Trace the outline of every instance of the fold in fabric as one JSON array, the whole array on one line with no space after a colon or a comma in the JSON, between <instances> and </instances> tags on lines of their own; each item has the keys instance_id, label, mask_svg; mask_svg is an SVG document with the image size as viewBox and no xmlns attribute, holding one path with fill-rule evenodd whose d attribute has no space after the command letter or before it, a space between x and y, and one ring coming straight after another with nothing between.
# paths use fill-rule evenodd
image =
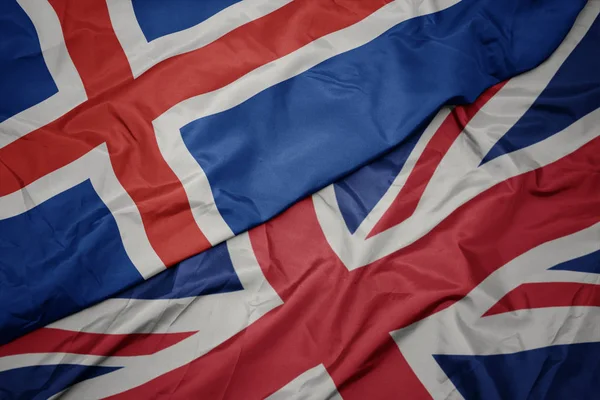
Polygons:
<instances>
[{"instance_id":1,"label":"fold in fabric","mask_svg":"<svg viewBox=\"0 0 600 400\"><path fill-rule=\"evenodd\" d=\"M422 131L442 106L470 103L486 88L536 66L551 54L569 30L586 1L482 0L444 1L414 3L392 2L348 28L321 38L201 98L210 100L204 116L175 129L174 134L180 134L187 154L205 173L223 229L209 242L213 245L275 216L295 202L347 174ZM186 251L177 252L180 231L197 234L198 226L167 224L191 213L174 208L166 194L181 183L172 181L176 167L164 174L169 182L155 187L129 172L143 166L143 176L164 176L145 171L144 150L153 155L157 150L139 141L132 132L151 123L140 116L148 110L137 106L141 99L125 104L111 104L110 97L122 87L116 87L92 100L92 111L73 111L75 116L59 127L69 130L83 129L80 136L68 136L71 145L81 137L91 137L90 142L98 142L105 128L110 135L114 129L96 113L106 109L118 123L129 121L126 139L86 157L110 160L115 170L116 178L106 170L95 182L83 181L31 208L29 200L24 200L23 211L0 220L0 272L4 278L0 295L0 342L5 342L104 300L140 282L191 255L189 249L206 249L206 242L179 240ZM3 163L1 194L34 178L45 159L30 162L26 178L15 172L11 162ZM108 188L108 177L119 183L127 182L125 194L111 195L108 205L97 191ZM21 164L28 154L17 155L10 149L26 147L27 135L5 147L2 156ZM192 169L180 181L188 196L201 176ZM124 164L122 144L128 149L139 145L142 152ZM191 201L195 219L202 218L207 204ZM123 226L133 220L139 231L123 233ZM199 228L208 237L213 226L199 223ZM91 145L83 142L69 149L74 152ZM140 245L145 232L151 244ZM86 117L96 124L85 128ZM132 200L143 216L135 215ZM56 190L50 178L48 192ZM130 85L144 82L143 75ZM146 73L160 74L160 67ZM168 226L170 230L160 230L156 226Z\"/></svg>"}]
</instances>

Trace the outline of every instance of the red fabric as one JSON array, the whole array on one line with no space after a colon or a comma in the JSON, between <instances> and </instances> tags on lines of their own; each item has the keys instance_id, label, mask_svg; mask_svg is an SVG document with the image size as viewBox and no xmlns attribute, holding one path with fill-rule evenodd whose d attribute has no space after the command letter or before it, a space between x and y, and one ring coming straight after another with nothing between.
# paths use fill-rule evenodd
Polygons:
<instances>
[{"instance_id":1,"label":"red fabric","mask_svg":"<svg viewBox=\"0 0 600 400\"><path fill-rule=\"evenodd\" d=\"M81 332L50 328L42 328L0 347L0 357L29 353L68 353L107 356L134 356L152 354L178 343L196 332L190 332L155 334L104 334Z\"/></svg>"},{"instance_id":2,"label":"red fabric","mask_svg":"<svg viewBox=\"0 0 600 400\"><path fill-rule=\"evenodd\" d=\"M101 143L107 143L113 167L119 180L138 206L151 244L164 263L169 266L207 249L210 244L195 222L182 185L160 154L151 122L175 104L193 96L211 91L232 82L255 68L286 55L319 37L356 23L386 4L388 0L297 0L263 17L234 30L217 41L195 51L168 59L148 71L138 79L133 80L124 54L112 30L105 0L51 0L52 5L62 21L67 48L82 78L90 100L55 121L0 149L0 196L14 192L48 173L65 165L82 156ZM251 41L257 46L247 46Z\"/></svg>"},{"instance_id":3,"label":"red fabric","mask_svg":"<svg viewBox=\"0 0 600 400\"><path fill-rule=\"evenodd\" d=\"M181 399L196 398L264 398L309 368L324 363L344 399L397 398L404 392L416 399L429 397L402 357L390 336L390 332L407 326L449 306L462 298L491 273L519 255L543 243L584 229L600 221L600 198L597 194L600 177L600 139L595 139L569 155L545 167L503 181L459 208L427 235L413 244L365 267L349 272L333 252L322 234L310 198L297 204L281 216L251 231L251 239L264 274L285 303L206 355L141 386L113 397L118 399L157 398Z\"/></svg>"},{"instance_id":4,"label":"red fabric","mask_svg":"<svg viewBox=\"0 0 600 400\"><path fill-rule=\"evenodd\" d=\"M588 284L565 282L554 282L552 283L532 283L521 285L510 292L505 296L489 310L484 314L487 316L525 309L531 309L551 307L558 307L589 306L596 307L600 306L600 286L593 284Z\"/></svg>"}]
</instances>

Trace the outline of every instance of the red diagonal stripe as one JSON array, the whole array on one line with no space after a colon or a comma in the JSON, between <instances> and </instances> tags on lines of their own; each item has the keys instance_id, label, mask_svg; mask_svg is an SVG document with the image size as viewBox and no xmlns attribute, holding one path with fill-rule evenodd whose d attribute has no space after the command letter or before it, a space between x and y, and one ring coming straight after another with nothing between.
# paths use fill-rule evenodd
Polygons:
<instances>
[{"instance_id":1,"label":"red diagonal stripe","mask_svg":"<svg viewBox=\"0 0 600 400\"><path fill-rule=\"evenodd\" d=\"M76 67L85 87L88 98L95 98L100 94L125 83L134 79L124 52L114 32L110 19L106 0L88 0L84 1L70 0L49 0L59 18L69 53Z\"/></svg>"},{"instance_id":2,"label":"red diagonal stripe","mask_svg":"<svg viewBox=\"0 0 600 400\"><path fill-rule=\"evenodd\" d=\"M483 315L487 316L519 310L552 307L587 306L592 306L596 307L600 306L600 285L565 282L553 282L551 283L531 283L522 285L516 288L507 294Z\"/></svg>"},{"instance_id":3,"label":"red diagonal stripe","mask_svg":"<svg viewBox=\"0 0 600 400\"><path fill-rule=\"evenodd\" d=\"M71 161L83 154L83 150L73 152L70 157L59 155L74 141L88 142L92 132L106 141L115 140L123 146L134 145L145 136L154 136L148 124L174 105L188 98L217 89L230 83L256 68L290 53L320 37L358 22L386 4L390 0L297 0L263 17L246 24L203 48L163 61L135 80L127 82L116 90L109 91L95 101L90 101L44 129L41 133L13 143L0 150L0 157L6 165L0 165L0 195L11 193L55 169L46 167L46 162L55 158ZM102 28L111 23L104 11L91 17L87 7L78 6L76 0L53 0L53 4L64 19L80 22L67 22L64 33L69 51L78 69L90 86L88 90L96 93L94 79L122 69L120 57L110 57L112 47L106 46L98 57L107 62L90 62L90 53L97 40L93 35L86 35L84 28L75 33L75 28L90 20L90 26L100 26L104 37L107 32ZM127 129L132 121L143 119L147 125L147 129ZM36 163L25 165L11 154L28 154L28 160L40 160ZM89 0L91 9L104 8L101 4L104 0ZM31 142L43 141L45 146L31 146ZM57 141L54 147L51 140L44 140L47 134ZM136 113L122 113L133 109Z\"/></svg>"},{"instance_id":4,"label":"red diagonal stripe","mask_svg":"<svg viewBox=\"0 0 600 400\"><path fill-rule=\"evenodd\" d=\"M326 366L345 399L363 399L368 391L364 382L370 382L371 398L392 398L408 393L415 398L427 396L395 346L391 346L389 332L406 326L458 301L494 271L521 254L541 244L586 228L599 221L600 197L596 195L600 186L600 139L595 139L575 152L545 167L517 176L498 184L461 207L424 237L410 246L365 267L349 272L328 245L309 200L299 203L277 218L253 230L251 236L258 260L268 280L284 301L283 305L272 311L242 332L201 358L115 397L129 399L143 398L156 393L172 399L201 398L235 398L256 399L266 397L309 368L321 363Z\"/></svg>"},{"instance_id":5,"label":"red diagonal stripe","mask_svg":"<svg viewBox=\"0 0 600 400\"><path fill-rule=\"evenodd\" d=\"M105 334L82 332L50 328L42 328L0 347L0 357L31 353L69 353L105 356L136 356L152 354L169 347L181 341L194 334L196 332L167 333L159 334Z\"/></svg>"},{"instance_id":6,"label":"red diagonal stripe","mask_svg":"<svg viewBox=\"0 0 600 400\"><path fill-rule=\"evenodd\" d=\"M388 209L370 232L367 238L371 237L401 223L413 214L429 182L442 159L456 139L479 110L504 86L506 82L502 82L488 89L471 105L456 107L441 125L423 151L401 190Z\"/></svg>"}]
</instances>

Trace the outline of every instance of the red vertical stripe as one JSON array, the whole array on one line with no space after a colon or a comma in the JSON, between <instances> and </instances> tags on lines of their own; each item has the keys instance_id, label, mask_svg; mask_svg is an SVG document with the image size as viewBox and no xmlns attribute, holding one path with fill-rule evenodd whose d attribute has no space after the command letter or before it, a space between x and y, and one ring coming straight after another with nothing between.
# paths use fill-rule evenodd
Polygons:
<instances>
[{"instance_id":1,"label":"red vertical stripe","mask_svg":"<svg viewBox=\"0 0 600 400\"><path fill-rule=\"evenodd\" d=\"M66 45L85 87L88 98L94 98L100 94L125 82L134 80L125 54L113 30L108 11L106 0L49 0L58 15L61 24Z\"/></svg>"}]
</instances>

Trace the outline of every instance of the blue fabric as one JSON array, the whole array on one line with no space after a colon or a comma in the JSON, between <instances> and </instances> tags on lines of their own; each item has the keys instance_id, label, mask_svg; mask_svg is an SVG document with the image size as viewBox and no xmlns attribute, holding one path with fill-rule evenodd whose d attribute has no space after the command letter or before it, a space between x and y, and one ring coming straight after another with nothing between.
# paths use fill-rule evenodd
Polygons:
<instances>
[{"instance_id":1,"label":"blue fabric","mask_svg":"<svg viewBox=\"0 0 600 400\"><path fill-rule=\"evenodd\" d=\"M18 368L0 372L0 399L13 399L44 400L79 382L109 373L121 368L118 367L107 367L89 366L70 364L62 364L58 365L48 365Z\"/></svg>"},{"instance_id":2,"label":"blue fabric","mask_svg":"<svg viewBox=\"0 0 600 400\"><path fill-rule=\"evenodd\" d=\"M0 221L0 305L0 345L23 334L87 307L118 292L129 285L143 279L126 254L114 217L98 196L88 180L50 199L27 212L11 218Z\"/></svg>"},{"instance_id":3,"label":"blue fabric","mask_svg":"<svg viewBox=\"0 0 600 400\"><path fill-rule=\"evenodd\" d=\"M26 13L15 0L1 0L0 5L0 122L5 120L56 94L58 89L47 67L42 55L39 40L34 26Z\"/></svg>"},{"instance_id":4,"label":"blue fabric","mask_svg":"<svg viewBox=\"0 0 600 400\"><path fill-rule=\"evenodd\" d=\"M600 390L600 380L598 374L600 367L600 343L585 343L581 344L560 345L504 355L472 356L450 355L435 355L436 360L466 400L484 399L489 400L517 400L534 399L557 400L585 400L596 398Z\"/></svg>"},{"instance_id":5,"label":"blue fabric","mask_svg":"<svg viewBox=\"0 0 600 400\"><path fill-rule=\"evenodd\" d=\"M171 0L167 1L161 0L132 0L132 2L136 17L143 33L148 42L163 36L190 28L202 22L226 8L242 0Z\"/></svg>"},{"instance_id":6,"label":"blue fabric","mask_svg":"<svg viewBox=\"0 0 600 400\"><path fill-rule=\"evenodd\" d=\"M600 19L596 21L573 53L569 57L531 108L512 129L507 132L483 159L482 164L501 155L531 145L559 132L600 106L600 52L596 51L597 44L600 40ZM354 233L360 224L388 189L423 132L419 131L390 153L365 166L334 184L337 201L349 231ZM573 100L569 102L569 113L556 111L565 109L564 95Z\"/></svg>"},{"instance_id":7,"label":"blue fabric","mask_svg":"<svg viewBox=\"0 0 600 400\"><path fill-rule=\"evenodd\" d=\"M447 10L401 23L366 45L328 60L296 77L265 90L233 109L192 122L180 130L186 146L208 176L218 208L232 230L238 233L272 217L297 200L310 194L341 177L409 138L445 104L462 104L472 102L487 87L536 66L556 48L570 28L585 1L548 0L541 6L537 0L464 0Z\"/></svg>"},{"instance_id":8,"label":"blue fabric","mask_svg":"<svg viewBox=\"0 0 600 400\"><path fill-rule=\"evenodd\" d=\"M600 273L600 251L596 251L584 256L571 260L565 262L557 265L551 268L551 270L564 270L589 273L598 274Z\"/></svg>"},{"instance_id":9,"label":"blue fabric","mask_svg":"<svg viewBox=\"0 0 600 400\"><path fill-rule=\"evenodd\" d=\"M166 299L190 297L243 290L243 287L234 269L225 243L222 243L206 251L190 258L176 265L146 281L139 284L117 296L123 298L152 299Z\"/></svg>"},{"instance_id":10,"label":"blue fabric","mask_svg":"<svg viewBox=\"0 0 600 400\"><path fill-rule=\"evenodd\" d=\"M512 152L539 142L563 130L586 115L600 107L600 50L598 44L600 40L600 18L596 20L584 38L560 68L549 84L532 106L510 130L495 144L482 161L483 164L501 155ZM565 107L565 98L569 98L569 108Z\"/></svg>"},{"instance_id":11,"label":"blue fabric","mask_svg":"<svg viewBox=\"0 0 600 400\"><path fill-rule=\"evenodd\" d=\"M409 137L390 153L361 168L350 175L338 181L334 185L336 197L341 213L350 232L354 233L369 213L389 188L400 171L425 129L421 129L419 133ZM430 122L426 121L425 126Z\"/></svg>"}]
</instances>

